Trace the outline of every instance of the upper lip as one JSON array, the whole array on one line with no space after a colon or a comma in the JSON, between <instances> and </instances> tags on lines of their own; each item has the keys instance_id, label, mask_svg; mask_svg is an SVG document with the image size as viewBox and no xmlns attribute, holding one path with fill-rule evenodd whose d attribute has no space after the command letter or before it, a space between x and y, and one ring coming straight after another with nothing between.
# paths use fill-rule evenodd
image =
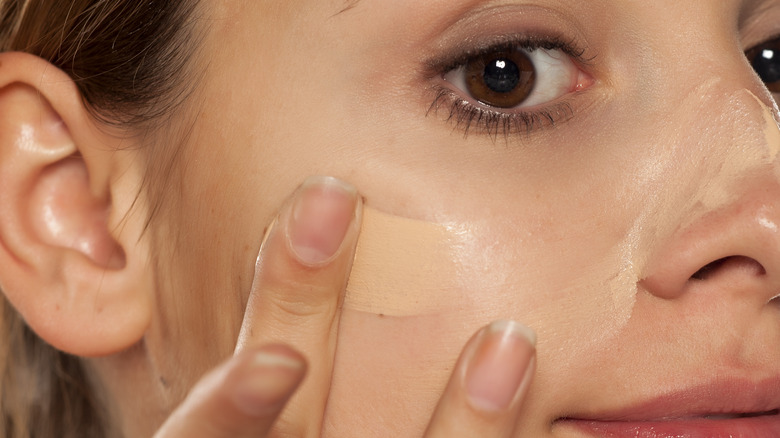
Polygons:
<instances>
[{"instance_id":1,"label":"upper lip","mask_svg":"<svg viewBox=\"0 0 780 438\"><path fill-rule=\"evenodd\" d=\"M568 420L616 422L682 421L709 417L722 418L777 414L780 409L780 375L772 378L754 381L738 378L720 379L668 393L622 408L592 413L581 413L559 418L559 420Z\"/></svg>"}]
</instances>

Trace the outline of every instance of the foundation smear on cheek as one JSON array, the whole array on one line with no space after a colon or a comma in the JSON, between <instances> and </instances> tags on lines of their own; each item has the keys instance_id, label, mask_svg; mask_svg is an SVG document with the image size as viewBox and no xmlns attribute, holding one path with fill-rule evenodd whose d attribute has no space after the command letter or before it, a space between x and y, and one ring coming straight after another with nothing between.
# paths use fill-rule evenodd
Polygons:
<instances>
[{"instance_id":1,"label":"foundation smear on cheek","mask_svg":"<svg viewBox=\"0 0 780 438\"><path fill-rule=\"evenodd\" d=\"M456 306L464 291L457 286L461 269L458 262L457 250L462 240L458 231L444 225L390 215L368 207L364 207L362 228L343 306L348 309L390 316L404 316L439 312L450 303Z\"/></svg>"}]
</instances>

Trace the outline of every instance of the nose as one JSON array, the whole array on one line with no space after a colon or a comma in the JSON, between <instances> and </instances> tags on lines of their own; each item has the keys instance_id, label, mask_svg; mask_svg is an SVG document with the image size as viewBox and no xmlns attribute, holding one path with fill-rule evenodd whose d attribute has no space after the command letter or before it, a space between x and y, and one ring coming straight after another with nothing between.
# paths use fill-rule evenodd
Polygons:
<instances>
[{"instance_id":1,"label":"nose","mask_svg":"<svg viewBox=\"0 0 780 438\"><path fill-rule=\"evenodd\" d=\"M654 241L639 286L658 298L675 299L689 292L728 295L740 300L751 300L761 307L780 295L780 154L780 132L773 109L746 87L720 100L722 111L740 112L744 117L738 122L722 124L713 129L705 144L683 144L678 147L697 151L700 160L693 160L683 171L706 167L708 178L703 182L700 197L691 211L677 211L671 215L679 218L678 225L670 227L666 237ZM696 131L705 131L711 122L698 120L703 126ZM727 150L717 161L709 159ZM753 96L735 100L734 95ZM730 94L720 89L724 96Z\"/></svg>"},{"instance_id":2,"label":"nose","mask_svg":"<svg viewBox=\"0 0 780 438\"><path fill-rule=\"evenodd\" d=\"M670 227L667 235L654 242L643 271L644 277L639 282L640 287L658 298L672 300L690 292L733 297L740 300L749 300L762 307L780 295L780 131L776 106L771 96L744 61L735 61L728 77L724 72L718 85L707 90L709 108L719 107L717 114L739 114L740 120L703 114L691 119L698 125L697 132L711 132L705 144L681 144L676 147L690 151L689 157L697 156L686 169L696 173L696 166L714 168L705 184L709 199L695 203L697 211L674 211L678 225ZM725 158L721 160L707 161L720 154ZM722 120L736 121L718 124Z\"/></svg>"},{"instance_id":3,"label":"nose","mask_svg":"<svg viewBox=\"0 0 780 438\"><path fill-rule=\"evenodd\" d=\"M732 57L721 57L721 64L701 62L712 67L708 74L713 80L712 87L696 89L690 99L697 102L697 114L686 120L688 132L696 132L678 144L666 147L683 151L679 156L689 162L678 166L678 172L706 175L699 184L692 178L686 184L698 185L699 197L677 211L673 207L660 209L667 215L675 218L661 236L654 236L641 273L640 288L661 299L673 300L689 293L701 293L713 298L727 296L742 302L749 301L762 308L780 295L780 129L777 108L771 94L757 77L742 55L736 51ZM678 197L683 188L672 187L658 197ZM712 61L707 54L702 59Z\"/></svg>"},{"instance_id":4,"label":"nose","mask_svg":"<svg viewBox=\"0 0 780 438\"><path fill-rule=\"evenodd\" d=\"M711 298L727 296L732 299L753 301L756 306L762 307L780 294L780 185L775 178L766 175L755 177L743 183L743 193L733 202L723 208L705 214L686 227L673 234L656 252L649 261L646 270L649 274L639 283L643 289L660 298L672 300L690 292L709 294Z\"/></svg>"}]
</instances>

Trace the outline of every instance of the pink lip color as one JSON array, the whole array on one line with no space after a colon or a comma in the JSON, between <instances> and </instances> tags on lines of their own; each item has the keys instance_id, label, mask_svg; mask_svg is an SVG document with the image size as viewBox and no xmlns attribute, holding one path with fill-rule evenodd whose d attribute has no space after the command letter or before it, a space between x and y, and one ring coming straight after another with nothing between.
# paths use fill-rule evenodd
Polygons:
<instances>
[{"instance_id":1,"label":"pink lip color","mask_svg":"<svg viewBox=\"0 0 780 438\"><path fill-rule=\"evenodd\" d=\"M591 414L576 414L557 420L556 425L572 427L595 437L614 438L759 438L780 438L780 376L756 382L737 379L721 380L671 393L625 409Z\"/></svg>"},{"instance_id":2,"label":"pink lip color","mask_svg":"<svg viewBox=\"0 0 780 438\"><path fill-rule=\"evenodd\" d=\"M596 437L609 438L770 438L780 437L780 415L768 415L748 418L720 419L694 419L638 422L608 421L563 420L584 432Z\"/></svg>"}]
</instances>

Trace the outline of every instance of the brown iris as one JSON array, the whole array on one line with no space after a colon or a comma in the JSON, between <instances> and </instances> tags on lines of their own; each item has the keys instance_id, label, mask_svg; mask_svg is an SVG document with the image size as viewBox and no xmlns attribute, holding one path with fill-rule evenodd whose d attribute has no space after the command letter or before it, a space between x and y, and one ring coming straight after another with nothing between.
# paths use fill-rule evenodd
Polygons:
<instances>
[{"instance_id":1,"label":"brown iris","mask_svg":"<svg viewBox=\"0 0 780 438\"><path fill-rule=\"evenodd\" d=\"M495 52L475 57L465 65L466 85L471 96L483 103L490 106L502 108L512 108L523 102L530 94L534 88L536 73L532 62L526 53L517 50Z\"/></svg>"},{"instance_id":2,"label":"brown iris","mask_svg":"<svg viewBox=\"0 0 780 438\"><path fill-rule=\"evenodd\" d=\"M747 51L746 56L751 65L768 89L773 92L780 92L780 37L759 45Z\"/></svg>"}]
</instances>

